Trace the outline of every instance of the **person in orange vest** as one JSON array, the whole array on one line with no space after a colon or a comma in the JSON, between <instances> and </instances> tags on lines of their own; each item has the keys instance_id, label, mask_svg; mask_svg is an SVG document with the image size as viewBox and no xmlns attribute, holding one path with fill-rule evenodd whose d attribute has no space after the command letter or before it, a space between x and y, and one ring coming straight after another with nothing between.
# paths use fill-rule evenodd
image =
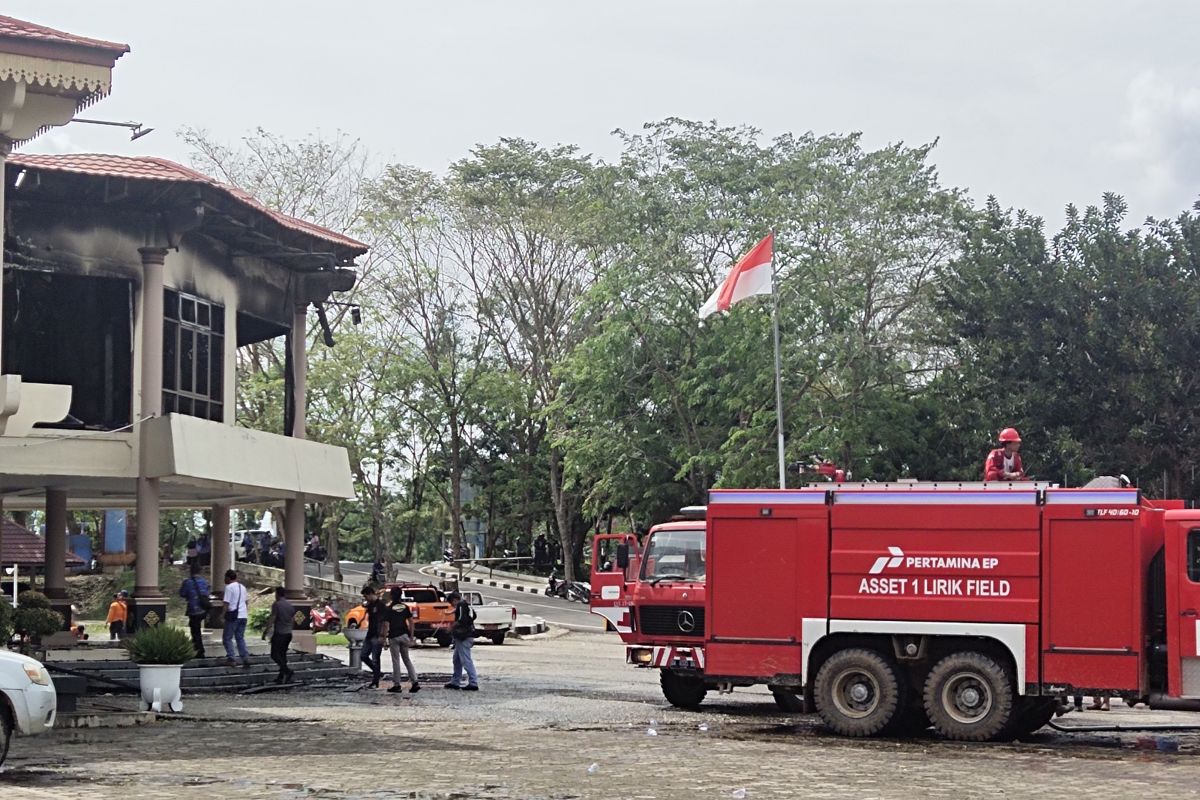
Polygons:
<instances>
[{"instance_id":1,"label":"person in orange vest","mask_svg":"<svg viewBox=\"0 0 1200 800\"><path fill-rule=\"evenodd\" d=\"M1001 446L990 451L985 461L984 468L984 481L1010 481L1025 480L1026 478L1019 452L1021 441L1020 435L1016 429L1009 427L1000 432L998 439Z\"/></svg>"},{"instance_id":2,"label":"person in orange vest","mask_svg":"<svg viewBox=\"0 0 1200 800\"><path fill-rule=\"evenodd\" d=\"M122 591L114 595L114 599L110 606L106 620L110 633L110 640L121 640L125 633L128 614L128 608L126 600L129 593Z\"/></svg>"}]
</instances>

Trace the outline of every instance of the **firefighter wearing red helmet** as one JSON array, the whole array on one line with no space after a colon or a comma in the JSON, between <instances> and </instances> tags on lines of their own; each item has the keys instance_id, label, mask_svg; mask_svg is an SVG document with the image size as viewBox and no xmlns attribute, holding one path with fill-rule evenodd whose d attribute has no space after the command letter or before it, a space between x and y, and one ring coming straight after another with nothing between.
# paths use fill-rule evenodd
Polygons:
<instances>
[{"instance_id":1,"label":"firefighter wearing red helmet","mask_svg":"<svg viewBox=\"0 0 1200 800\"><path fill-rule=\"evenodd\" d=\"M1026 479L1019 451L1021 439L1017 429L1009 427L1000 432L998 439L1001 446L991 451L986 458L984 466L984 481L1007 481L1022 480Z\"/></svg>"}]
</instances>

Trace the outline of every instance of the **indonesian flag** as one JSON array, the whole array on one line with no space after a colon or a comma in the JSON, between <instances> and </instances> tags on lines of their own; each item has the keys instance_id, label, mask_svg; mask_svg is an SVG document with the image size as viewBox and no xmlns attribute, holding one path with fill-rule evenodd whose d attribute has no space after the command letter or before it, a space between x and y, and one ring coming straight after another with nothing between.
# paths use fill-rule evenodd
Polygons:
<instances>
[{"instance_id":1,"label":"indonesian flag","mask_svg":"<svg viewBox=\"0 0 1200 800\"><path fill-rule=\"evenodd\" d=\"M735 264L724 281L714 292L699 310L699 316L702 320L719 311L726 311L734 304L748 297L763 294L772 294L772 283L773 233L766 236Z\"/></svg>"}]
</instances>

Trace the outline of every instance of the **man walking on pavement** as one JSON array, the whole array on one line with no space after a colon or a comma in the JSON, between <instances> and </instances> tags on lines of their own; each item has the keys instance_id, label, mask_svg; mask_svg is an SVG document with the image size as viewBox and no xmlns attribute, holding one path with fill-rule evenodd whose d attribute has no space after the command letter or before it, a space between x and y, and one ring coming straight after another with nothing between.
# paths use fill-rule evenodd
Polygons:
<instances>
[{"instance_id":1,"label":"man walking on pavement","mask_svg":"<svg viewBox=\"0 0 1200 800\"><path fill-rule=\"evenodd\" d=\"M375 586L369 582L362 590L367 616L367 633L363 645L361 658L364 664L370 667L372 678L369 688L378 688L381 677L381 667L380 663L383 641L380 636L386 610L382 603L378 600Z\"/></svg>"},{"instance_id":2,"label":"man walking on pavement","mask_svg":"<svg viewBox=\"0 0 1200 800\"><path fill-rule=\"evenodd\" d=\"M242 667L250 667L249 656L244 637L248 617L247 590L238 582L236 570L230 569L225 572L225 588L223 597L226 613L222 639L229 666L237 666L234 646L235 642Z\"/></svg>"},{"instance_id":3,"label":"man walking on pavement","mask_svg":"<svg viewBox=\"0 0 1200 800\"><path fill-rule=\"evenodd\" d=\"M451 630L453 645L453 669L451 681L444 685L446 689L473 691L479 691L478 680L472 655L475 631L473 623L475 614L459 592L454 591L447 597L454 611L454 622ZM465 687L461 685L461 677L465 670L468 682Z\"/></svg>"},{"instance_id":4,"label":"man walking on pavement","mask_svg":"<svg viewBox=\"0 0 1200 800\"><path fill-rule=\"evenodd\" d=\"M202 636L202 625L208 613L211 603L209 599L210 588L206 580L200 575L201 568L197 560L193 559L190 563L190 576L180 585L179 596L185 599L187 604L187 614L193 644L197 658L205 658L205 653Z\"/></svg>"},{"instance_id":5,"label":"man walking on pavement","mask_svg":"<svg viewBox=\"0 0 1200 800\"><path fill-rule=\"evenodd\" d=\"M290 681L294 673L287 665L287 658L292 636L295 607L286 599L284 586L278 586L275 591L275 599L262 635L265 640L270 631L271 659L280 667L275 683L282 684Z\"/></svg>"},{"instance_id":6,"label":"man walking on pavement","mask_svg":"<svg viewBox=\"0 0 1200 800\"><path fill-rule=\"evenodd\" d=\"M402 600L403 592L400 587L393 587L390 591L391 602L384 617L381 634L382 640L388 641L393 670L393 684L387 691L394 693L402 692L401 674L400 665L403 664L407 670L410 683L410 694L418 692L420 688L417 673L410 656L409 651L414 642L414 626L412 612Z\"/></svg>"}]
</instances>

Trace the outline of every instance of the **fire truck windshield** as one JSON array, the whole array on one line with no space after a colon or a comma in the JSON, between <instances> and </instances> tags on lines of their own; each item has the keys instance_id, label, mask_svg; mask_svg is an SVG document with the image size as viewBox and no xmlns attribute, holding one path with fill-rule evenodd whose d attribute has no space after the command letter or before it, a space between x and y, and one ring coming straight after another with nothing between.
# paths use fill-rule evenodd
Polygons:
<instances>
[{"instance_id":1,"label":"fire truck windshield","mask_svg":"<svg viewBox=\"0 0 1200 800\"><path fill-rule=\"evenodd\" d=\"M642 558L641 579L656 585L662 581L690 581L703 582L706 576L705 555L706 540L705 531L701 530L672 530L658 531L652 535Z\"/></svg>"}]
</instances>

